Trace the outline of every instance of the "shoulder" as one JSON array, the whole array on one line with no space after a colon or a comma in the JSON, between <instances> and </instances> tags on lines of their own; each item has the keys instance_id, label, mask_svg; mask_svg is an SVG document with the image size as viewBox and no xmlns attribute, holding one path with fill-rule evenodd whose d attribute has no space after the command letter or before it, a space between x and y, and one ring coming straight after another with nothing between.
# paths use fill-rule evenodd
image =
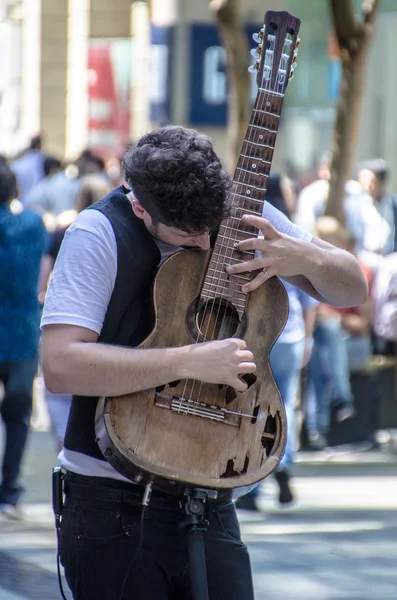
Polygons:
<instances>
[{"instance_id":1,"label":"shoulder","mask_svg":"<svg viewBox=\"0 0 397 600\"><path fill-rule=\"evenodd\" d=\"M67 229L65 233L61 251L58 257L65 261L71 254L77 262L87 260L87 255L91 256L89 260L94 262L106 260L113 260L117 255L117 246L115 234L112 226L110 222L104 214L97 210L88 209L81 212Z\"/></svg>"},{"instance_id":2,"label":"shoulder","mask_svg":"<svg viewBox=\"0 0 397 600\"><path fill-rule=\"evenodd\" d=\"M108 218L101 212L95 209L86 209L79 214L69 228L68 233L78 230L85 231L99 236L114 237L114 233L113 228Z\"/></svg>"}]
</instances>

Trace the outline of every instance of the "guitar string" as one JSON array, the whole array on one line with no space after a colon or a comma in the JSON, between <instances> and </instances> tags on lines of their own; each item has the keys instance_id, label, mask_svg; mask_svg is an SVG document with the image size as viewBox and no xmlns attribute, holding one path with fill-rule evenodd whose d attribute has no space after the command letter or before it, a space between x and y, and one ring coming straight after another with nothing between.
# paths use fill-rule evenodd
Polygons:
<instances>
[{"instance_id":1,"label":"guitar string","mask_svg":"<svg viewBox=\"0 0 397 600\"><path fill-rule=\"evenodd\" d=\"M215 302L212 303L209 315L207 314L206 305L210 299L215 300L215 293L214 298L208 297L208 299L204 300L202 308L203 312L200 325L198 323L198 331L195 343L198 344L201 336L206 340L208 336L209 329L213 314L214 306ZM196 380L186 380L185 383L182 394L182 399L185 399L188 383L191 382L190 394L187 401L191 402L194 389L196 384ZM219 261L224 242L222 238L222 242L218 246L219 250L214 268L214 272L216 275ZM221 303L220 302L214 324L216 325L219 315ZM204 382L200 382L198 395L199 397ZM207 326L205 332L202 329L207 317ZM211 265L213 253L208 264ZM204 284L200 294L202 298ZM215 292L217 291L215 282ZM210 295L214 292L210 291ZM234 181L233 186L234 188Z\"/></svg>"},{"instance_id":2,"label":"guitar string","mask_svg":"<svg viewBox=\"0 0 397 600\"><path fill-rule=\"evenodd\" d=\"M266 81L265 90L270 93L258 94L258 98L255 104L255 110L265 113L265 118L259 127L269 125L268 120L267 113L271 114L270 111L264 111L265 106L267 106L271 91L271 80L273 71L274 61L272 61ZM246 158L243 159L240 163L242 171L238 173L237 181L235 181L235 188L241 187L247 184L245 180L251 173L244 170ZM219 251L214 271L216 271L219 264L219 258L221 255L223 259L222 268L220 273L224 274L224 266L227 259L233 259L233 247L226 246L226 253L223 254ZM249 127L249 133L244 140L243 151L247 153L247 148L248 144L253 142L252 138L256 139L257 132L255 130L258 126L253 125ZM222 298L224 292L226 292L229 285L229 280L225 279L222 288L217 284L219 283L211 284L211 287L215 287L215 292L218 292ZM221 302L219 302L215 320L215 324L219 321L219 317L221 306ZM196 381L193 382L189 400L191 400ZM226 312L224 312L220 327L224 326ZM212 303L209 321L209 323L212 317L213 308L215 303ZM203 385L203 382L199 382L199 396ZM224 246L223 238L221 244L218 246L220 251ZM272 50L273 40L270 40L270 50ZM245 310L248 298L245 298L244 308ZM205 403L208 393L208 386L204 400ZM266 183L269 176L265 173ZM237 193L237 189L233 191L233 195ZM264 192L266 192L266 187L264 186ZM263 207L264 200L261 201ZM232 255L229 255L229 251L231 251ZM265 76L267 71L265 69ZM246 197L245 201L249 199ZM209 324L207 328L208 331Z\"/></svg>"},{"instance_id":3,"label":"guitar string","mask_svg":"<svg viewBox=\"0 0 397 600\"><path fill-rule=\"evenodd\" d=\"M272 60L270 68L266 70L266 55L264 67L265 69L265 78L267 73L266 83L265 87L261 89L258 96L259 102L255 101L254 109L260 113L262 112L266 115L264 121L261 121L260 125L254 125L250 122L248 135L244 139L242 151L243 155L242 160L240 161L240 169L237 180L234 180L232 196L239 195L240 188L248 183L244 180L248 177L248 181L250 175L255 173L244 169L247 165L245 163L256 158L261 162L263 158L255 157L249 157L247 152L249 144L255 139L257 134L256 129L262 127L266 128L269 124L267 114L271 115L271 117L278 116L276 112L266 111L265 108L269 106L270 93L275 90L271 90L271 81L274 64L274 60ZM220 297L220 301L218 302L217 313L215 318L214 329L215 329L218 322L222 304L221 302L224 297L224 293L230 290L230 279L222 274L225 272L224 268L227 258L229 261L234 258L233 255L234 248L226 245L226 252L222 254L221 250L225 247L225 242L224 240L226 236L222 236L221 244L218 244L219 251L215 265L213 268L215 274L219 271L225 278L225 279L221 288L217 282L213 283L209 283L209 288L214 288L216 293L219 293ZM203 335L204 339L207 339L209 329L214 310L215 302L213 302L211 308L206 331ZM226 327L230 327L232 316L227 317L227 312L224 310L220 327L224 327L226 321L229 317L229 323L226 323ZM239 218L234 216L230 215L222 225L233 229L233 224L230 220ZM270 171L270 167L268 173L257 173L267 179L261 191L265 194L266 192L268 178ZM205 305L196 342L198 343L200 333L206 317ZM188 402L191 402L196 382L195 380L191 380L191 389ZM248 200L262 203L262 210L265 200L250 199L245 196L244 203ZM276 83L280 90L283 86L283 82L279 81L280 77L280 73L278 73ZM279 69L282 68L285 57L282 52ZM189 380L186 380L182 396L184 398ZM203 386L203 382L198 382L199 386L198 397L199 397ZM269 40L270 44L269 50L274 50L274 40ZM222 255L223 261L221 267L221 271L218 270L219 264L219 260ZM245 207L238 206L236 210L241 210L244 212ZM247 296L244 303L245 304L244 309L245 311L248 298ZM207 388L204 403L206 402L208 391L208 386ZM270 146L273 154L274 148L274 144ZM277 135L278 126L273 132ZM209 289L208 291L211 295L214 291ZM263 89L267 92L265 94L261 93ZM251 260L255 257L255 252L251 259ZM231 251L230 255L227 254ZM221 277L219 279L221 282ZM236 289L236 294L238 294Z\"/></svg>"},{"instance_id":4,"label":"guitar string","mask_svg":"<svg viewBox=\"0 0 397 600\"><path fill-rule=\"evenodd\" d=\"M264 121L261 121L259 127L265 127L269 125L267 115L275 116L279 118L281 111L280 109L278 116L276 111L273 112L265 110L269 105L269 98L271 93L277 90L277 93L279 93L281 98L281 102L284 95L283 93L283 86L285 90L285 80L287 73L288 61L290 57L293 53L293 48L291 43L290 54L284 53L284 46L281 53L280 64L278 70L276 81L276 87L273 91L270 86L270 84L268 90L269 94L263 95L261 99L260 97L261 105L259 104L253 108L255 109L266 114ZM260 202L262 205L262 213L265 200L265 194L266 194L268 178L270 173L270 167L267 173L257 173L266 178L265 184L262 188L264 195L262 200L255 200L256 202ZM254 157L244 156L241 164L241 168L250 165L245 165L246 161L250 162L250 160L254 161L258 157ZM243 151L245 154L244 145L246 148L249 143L252 143L252 139L247 139L247 136L244 140ZM271 63L271 67L269 75L268 82L271 82L272 74L272 70L274 65L274 61ZM225 290L229 281L226 280L220 294ZM272 151L271 158L272 160L275 144L274 142L272 147L271 145L270 147ZM205 403L207 399L208 390L207 386L204 401ZM278 130L278 126L273 130L276 137ZM284 70L284 80L282 80L283 75L280 71ZM248 171L247 175L253 173L253 171ZM222 322L224 321L225 315L224 313L223 317ZM201 385L199 391L201 393ZM247 304L248 299L247 297L246 302ZM269 49L274 50L272 47ZM253 125L252 128L256 128ZM259 160L263 160L260 157ZM271 160L267 162L273 162ZM255 252L254 254L253 259L255 256ZM257 134L255 132L254 136Z\"/></svg>"},{"instance_id":5,"label":"guitar string","mask_svg":"<svg viewBox=\"0 0 397 600\"><path fill-rule=\"evenodd\" d=\"M215 327L219 322L219 317L222 305L221 301L225 296L225 292L229 291L230 277L225 276L225 267L226 261L230 262L233 257L234 248L225 244L225 237L222 237L221 243L218 247L219 251L217 257L214 269L215 273L220 273L219 279L220 283L224 277L223 285L221 286L216 282L209 285L216 290L210 292L219 294L220 298L215 319ZM260 90L255 101L254 110L261 112L266 112L263 110L269 100L271 89L271 79L274 65L272 61L269 75L266 80L265 90L270 93L263 94ZM236 169L240 168L237 177L233 184L233 191L231 195L235 196L239 187L245 185L247 176L249 181L251 173L244 169L246 161L251 159L243 157L242 161L239 159ZM251 125L251 119L248 128L248 135L245 136L243 144L242 152L246 153L248 149L248 145L253 142L257 134L256 130L257 126ZM225 310L222 316L221 322L219 326L221 330L225 325L225 316L227 321L227 311ZM207 334L213 311L215 303L213 303L211 307L210 315L207 328ZM261 126L265 125L269 125L267 114L265 114L265 123L261 122ZM199 387L198 395L199 397L203 386L203 382L199 382ZM233 217L229 216L225 224L233 225L231 221ZM232 316L231 314L229 318L229 323L226 322L226 328L230 327ZM189 400L191 399L196 382L193 383ZM206 392L204 402L205 404L208 394L208 387L206 387ZM219 257L223 259L219 270ZM244 306L245 311L248 298L245 298ZM226 245L226 252L222 253L221 251ZM266 63L266 54L264 61ZM266 186L263 191L266 192ZM245 206L241 209L244 211ZM240 231L245 232L242 228ZM266 77L266 69L264 72ZM245 202L249 198L245 198ZM267 184L267 174L266 179Z\"/></svg>"},{"instance_id":6,"label":"guitar string","mask_svg":"<svg viewBox=\"0 0 397 600\"><path fill-rule=\"evenodd\" d=\"M260 90L253 109L260 115L260 125L254 124L255 120L251 118L248 128L248 136L245 137L243 144L243 150L244 155L241 161L239 160L236 169L241 169L237 180L235 193L242 187L247 184L246 178L249 182L252 174L259 175L265 178L265 184L261 190L263 196L263 200L249 199L244 193L244 206L237 209L246 210L246 202L254 201L261 204L261 215L263 211L264 199L267 187L268 175L269 174L251 171L244 168L250 166L250 160L254 161L257 157L249 157L248 147L250 143L257 139L257 129L270 126L268 115L274 116L270 111L265 110L269 103L270 95L272 91L271 86L274 64L274 60L272 59L270 68L267 72L266 65L266 49L265 54L264 69L265 87ZM227 247L226 252L223 258L221 273L225 272L224 268L226 261L230 262L234 258L233 254L234 248ZM226 278L219 292L222 297L230 284L230 279ZM244 303L244 310L245 312L249 296L247 294ZM274 50L273 41L269 39L270 50ZM221 327L224 326L226 311L222 319ZM231 317L228 324L226 322L226 328L230 328ZM208 392L208 387L207 389L204 401L206 401ZM250 259L251 261L255 256L255 251ZM219 317L219 307L216 319L216 321ZM254 234L250 231L250 237ZM244 228L239 231L246 231ZM265 89L265 93L261 92ZM262 120L263 114L265 118Z\"/></svg>"}]
</instances>

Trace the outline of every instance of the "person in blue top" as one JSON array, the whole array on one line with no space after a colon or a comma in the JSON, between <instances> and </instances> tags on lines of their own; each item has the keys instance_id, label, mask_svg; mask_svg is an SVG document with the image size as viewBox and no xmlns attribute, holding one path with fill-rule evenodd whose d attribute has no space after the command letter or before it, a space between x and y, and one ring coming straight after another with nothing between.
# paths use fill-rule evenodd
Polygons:
<instances>
[{"instance_id":1,"label":"person in blue top","mask_svg":"<svg viewBox=\"0 0 397 600\"><path fill-rule=\"evenodd\" d=\"M16 508L23 489L19 482L20 468L28 435L30 418L32 407L32 386L37 367L40 313L38 298L38 283L42 258L47 248L47 233L41 217L33 212L25 211L15 214L11 211L10 204L17 195L16 177L4 160L0 165L0 359L0 381L4 388L4 397L0 407L0 414L5 426L5 446L1 472L0 497L0 513L17 518L18 512Z\"/></svg>"},{"instance_id":2,"label":"person in blue top","mask_svg":"<svg viewBox=\"0 0 397 600\"><path fill-rule=\"evenodd\" d=\"M275 478L279 487L278 501L282 505L290 504L294 498L290 485L290 478L293 465L296 445L295 405L298 393L301 368L306 365L309 359L312 345L312 337L318 301L284 280L283 283L287 291L289 302L289 313L286 326L271 351L270 362L274 377L285 406L287 417L287 441L284 455L275 473Z\"/></svg>"}]
</instances>

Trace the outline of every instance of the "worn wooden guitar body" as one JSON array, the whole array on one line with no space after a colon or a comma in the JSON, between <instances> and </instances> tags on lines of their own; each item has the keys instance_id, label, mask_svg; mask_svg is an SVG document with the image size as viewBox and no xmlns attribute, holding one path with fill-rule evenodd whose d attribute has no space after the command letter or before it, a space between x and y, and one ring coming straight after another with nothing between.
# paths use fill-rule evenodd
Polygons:
<instances>
[{"instance_id":1,"label":"worn wooden guitar body","mask_svg":"<svg viewBox=\"0 0 397 600\"><path fill-rule=\"evenodd\" d=\"M280 333L287 318L288 302L284 288L277 278L272 278L249 296L247 310L240 321L232 304L223 303L221 308L226 314L222 338L234 336L244 338L256 358L257 372L248 379L249 387L245 393L236 395L233 389L206 383L179 381L163 387L116 398L100 399L97 412L97 432L99 445L107 459L116 469L130 479L141 483L154 482L155 487L178 493L187 487L212 488L218 490L218 498L230 497L233 489L250 486L265 477L275 469L284 451L286 429L285 410L269 366L270 349ZM197 304L210 253L199 250L186 250L171 256L159 269L154 286L154 302L156 314L156 325L150 336L141 344L140 348L180 346L204 340L197 326L202 320ZM203 327L216 335L216 324L213 328L204 318ZM219 307L214 300L216 310L212 310L214 321ZM212 307L207 304L206 309L209 318Z\"/></svg>"},{"instance_id":2,"label":"worn wooden guitar body","mask_svg":"<svg viewBox=\"0 0 397 600\"><path fill-rule=\"evenodd\" d=\"M154 284L155 328L140 348L179 346L236 336L244 339L254 355L257 368L255 375L245 375L248 390L239 395L232 388L193 381L176 381L160 387L122 397L99 399L96 418L96 434L101 451L114 468L130 480L170 492L180 493L189 488L206 488L216 492L218 499L237 497L273 471L282 457L286 439L286 424L284 407L269 366L269 353L286 322L288 301L285 289L277 278L273 277L248 296L240 288L251 279L252 273L227 275L225 265L255 260L255 251L238 251L239 242L257 236L259 231L241 219L246 215L261 216L279 123L285 90L295 68L300 21L286 12L267 11L264 26L255 38L260 44L255 52L258 92L236 169L230 199L230 215L221 223L214 248L210 253L197 250L182 251L167 259L157 273Z\"/></svg>"}]
</instances>

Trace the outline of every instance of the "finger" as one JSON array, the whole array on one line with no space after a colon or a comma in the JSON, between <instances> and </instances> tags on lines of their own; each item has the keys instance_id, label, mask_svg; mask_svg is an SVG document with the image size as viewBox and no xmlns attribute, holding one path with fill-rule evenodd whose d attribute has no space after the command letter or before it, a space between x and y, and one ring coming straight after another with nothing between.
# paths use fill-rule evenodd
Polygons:
<instances>
[{"instance_id":1,"label":"finger","mask_svg":"<svg viewBox=\"0 0 397 600\"><path fill-rule=\"evenodd\" d=\"M249 283L242 286L242 290L245 294L253 291L258 288L274 275L269 268L260 271L256 277Z\"/></svg>"},{"instance_id":2,"label":"finger","mask_svg":"<svg viewBox=\"0 0 397 600\"><path fill-rule=\"evenodd\" d=\"M270 239L278 234L277 230L273 226L268 220L261 217L256 216L252 215L244 215L242 218L242 222L247 225L255 227L261 230L266 238Z\"/></svg>"},{"instance_id":3,"label":"finger","mask_svg":"<svg viewBox=\"0 0 397 600\"><path fill-rule=\"evenodd\" d=\"M237 346L240 350L245 350L247 346L246 342L242 339L238 338L231 338L231 339Z\"/></svg>"},{"instance_id":4,"label":"finger","mask_svg":"<svg viewBox=\"0 0 397 600\"><path fill-rule=\"evenodd\" d=\"M262 256L261 256L248 261L231 265L226 266L226 271L231 274L252 271L256 270L261 269L265 266L264 261Z\"/></svg>"},{"instance_id":5,"label":"finger","mask_svg":"<svg viewBox=\"0 0 397 600\"><path fill-rule=\"evenodd\" d=\"M243 351L239 352L238 357L241 363L242 362L252 362L254 358L254 356L252 352L248 350L247 351Z\"/></svg>"},{"instance_id":6,"label":"finger","mask_svg":"<svg viewBox=\"0 0 397 600\"><path fill-rule=\"evenodd\" d=\"M238 366L238 370L240 374L253 373L256 371L256 364L253 362L243 362L245 363L240 363Z\"/></svg>"},{"instance_id":7,"label":"finger","mask_svg":"<svg viewBox=\"0 0 397 600\"><path fill-rule=\"evenodd\" d=\"M261 250L264 245L264 238L260 237L262 238L254 237L256 238L251 238L238 242L238 245L236 249L239 252L247 251L252 250Z\"/></svg>"},{"instance_id":8,"label":"finger","mask_svg":"<svg viewBox=\"0 0 397 600\"><path fill-rule=\"evenodd\" d=\"M244 381L238 377L237 377L230 381L230 386L240 393L245 392L248 388L248 384Z\"/></svg>"}]
</instances>

